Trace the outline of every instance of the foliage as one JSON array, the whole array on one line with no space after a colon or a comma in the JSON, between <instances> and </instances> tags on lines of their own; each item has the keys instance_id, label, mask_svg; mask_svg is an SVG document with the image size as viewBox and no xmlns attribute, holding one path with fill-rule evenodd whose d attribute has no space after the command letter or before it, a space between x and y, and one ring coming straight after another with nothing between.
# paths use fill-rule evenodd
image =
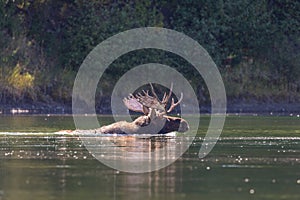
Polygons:
<instances>
[{"instance_id":1,"label":"foliage","mask_svg":"<svg viewBox=\"0 0 300 200\"><path fill-rule=\"evenodd\" d=\"M13 68L13 69L12 73L8 76L8 80L7 80L9 85L12 89L14 94L17 94L19 97L24 95L24 93L32 93L33 88L34 84L34 78L30 73L26 72L22 72L22 69L19 63Z\"/></svg>"},{"instance_id":2,"label":"foliage","mask_svg":"<svg viewBox=\"0 0 300 200\"><path fill-rule=\"evenodd\" d=\"M291 101L297 101L300 88L300 64L300 2L292 0L228 0L206 1L182 0L184 1L170 0L155 1L147 0L131 0L127 1L117 0L64 0L60 1L48 0L0 0L0 102L7 102L12 98L16 103L20 99L28 99L47 102L55 101L69 103L71 99L72 85L77 71L86 55L99 43L109 37L119 32L138 27L155 26L170 28L182 32L196 40L207 50L219 67L224 79L229 98L246 98L269 99L274 97ZM208 102L208 94L203 82L200 78L194 76L195 72L189 64L177 56L169 53L153 50L143 50L128 53L116 60L106 72L106 76L101 80L100 97L108 96L115 82L128 70L137 65L150 62L157 62L172 66L185 75L197 92L200 99Z\"/></svg>"}]
</instances>

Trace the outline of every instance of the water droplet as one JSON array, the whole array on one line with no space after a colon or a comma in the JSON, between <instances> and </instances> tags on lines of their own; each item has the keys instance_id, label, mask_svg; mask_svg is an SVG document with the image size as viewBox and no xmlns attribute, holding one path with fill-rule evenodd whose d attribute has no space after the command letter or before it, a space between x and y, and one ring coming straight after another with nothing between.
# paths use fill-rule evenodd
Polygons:
<instances>
[{"instance_id":1,"label":"water droplet","mask_svg":"<svg viewBox=\"0 0 300 200\"><path fill-rule=\"evenodd\" d=\"M254 189L250 189L249 192L250 194L254 194L255 192L255 190Z\"/></svg>"},{"instance_id":2,"label":"water droplet","mask_svg":"<svg viewBox=\"0 0 300 200\"><path fill-rule=\"evenodd\" d=\"M297 184L300 184L300 179L298 179L297 182Z\"/></svg>"},{"instance_id":3,"label":"water droplet","mask_svg":"<svg viewBox=\"0 0 300 200\"><path fill-rule=\"evenodd\" d=\"M210 171L208 170L212 169L208 166L206 168L206 170Z\"/></svg>"},{"instance_id":4,"label":"water droplet","mask_svg":"<svg viewBox=\"0 0 300 200\"><path fill-rule=\"evenodd\" d=\"M246 183L247 183L251 180L249 178L245 178L244 181Z\"/></svg>"},{"instance_id":5,"label":"water droplet","mask_svg":"<svg viewBox=\"0 0 300 200\"><path fill-rule=\"evenodd\" d=\"M272 179L272 183L276 183L276 179Z\"/></svg>"}]
</instances>

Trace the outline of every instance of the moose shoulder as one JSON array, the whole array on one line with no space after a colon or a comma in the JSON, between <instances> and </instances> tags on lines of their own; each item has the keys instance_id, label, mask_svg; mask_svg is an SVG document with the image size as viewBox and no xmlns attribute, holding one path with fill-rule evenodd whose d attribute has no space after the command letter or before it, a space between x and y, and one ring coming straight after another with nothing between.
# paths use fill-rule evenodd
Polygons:
<instances>
[{"instance_id":1,"label":"moose shoulder","mask_svg":"<svg viewBox=\"0 0 300 200\"><path fill-rule=\"evenodd\" d=\"M98 129L96 129L96 133L124 134L140 134L144 133L157 134L164 134L175 131L182 132L188 131L189 127L187 121L179 117L168 116L167 113L169 113L182 101L183 97L182 92L180 98L175 104L174 98L172 98L170 107L167 110L166 107L171 97L172 93L173 83L171 86L170 90L168 94L165 93L162 100L159 99L153 88L152 84L150 84L153 97L149 93L149 91L144 91L135 95L131 94L126 99L125 97L123 101L126 107L130 110L145 114L137 118L132 122L121 121L105 126L103 126Z\"/></svg>"}]
</instances>

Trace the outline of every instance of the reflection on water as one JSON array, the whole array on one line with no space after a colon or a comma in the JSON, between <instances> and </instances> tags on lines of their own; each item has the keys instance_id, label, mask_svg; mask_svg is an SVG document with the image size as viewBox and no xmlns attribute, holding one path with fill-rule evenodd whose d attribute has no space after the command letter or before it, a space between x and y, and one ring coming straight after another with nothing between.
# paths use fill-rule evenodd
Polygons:
<instances>
[{"instance_id":1,"label":"reflection on water","mask_svg":"<svg viewBox=\"0 0 300 200\"><path fill-rule=\"evenodd\" d=\"M138 174L134 173L126 173L114 170L98 162L85 148L79 137L70 135L38 134L34 135L18 134L18 135L3 133L0 137L0 200L19 199L25 200L40 199L153 199L252 199L300 199L300 138L296 137L285 138L279 137L254 137L250 138L236 137L222 138L211 153L205 159L198 159L197 154L203 138L197 137L188 151L174 163L163 169L149 173ZM111 136L107 136L108 139L119 147L123 147L124 153L139 149L141 153L147 151L152 152L158 149L163 149L166 145L184 141L173 136L152 138L137 138L131 137L123 138ZM138 165L140 160L133 161Z\"/></svg>"},{"instance_id":2,"label":"reflection on water","mask_svg":"<svg viewBox=\"0 0 300 200\"><path fill-rule=\"evenodd\" d=\"M187 150L193 139L193 137L189 137L183 136L177 137L175 132L167 135L152 135L146 134L140 135L127 135L87 134L87 131L75 131L78 133L85 146L91 153L94 157L106 165L118 170L126 172L141 173L153 171L164 167L172 163Z\"/></svg>"},{"instance_id":3,"label":"reflection on water","mask_svg":"<svg viewBox=\"0 0 300 200\"><path fill-rule=\"evenodd\" d=\"M139 175L133 174L128 174L113 170L104 166L94 159L83 146L79 137L65 136L49 136L45 137L40 135L30 136L26 136L26 134L18 134L17 136L13 135L7 135L1 138L1 149L0 153L1 165L1 169L0 186L2 193L1 199L84 199L93 199L97 198L106 199L118 199L118 196L130 196L136 199L139 199L157 192L169 193L174 192L175 182L175 170L174 166L163 170L169 177L160 177L160 172L151 173ZM167 141L159 136L156 142L153 137L144 139L138 138L136 144L133 137L119 139L112 136L110 138L118 143L121 142L123 146L126 139L133 147L143 143L144 147L147 147L146 143L149 144L148 148L151 152L156 148L161 148ZM166 184L161 185L162 181Z\"/></svg>"},{"instance_id":4,"label":"reflection on water","mask_svg":"<svg viewBox=\"0 0 300 200\"><path fill-rule=\"evenodd\" d=\"M72 116L0 116L0 200L47 200L53 199L57 200L108 199L207 199L215 200L224 199L236 200L247 199L277 199L300 200L300 133L299 117L267 117L239 116L227 118L222 137L209 155L203 159L198 159L198 152L209 122L209 116L200 120L200 129L198 135L188 150L174 163L163 169L149 173L126 173L114 170L101 163L90 154L83 144L79 136L68 134L53 134L53 132L63 129L74 129ZM192 139L188 137L182 138L178 136L144 138L107 136L100 139L94 138L96 143L105 139L119 148L119 153L150 152L170 148L169 157L175 156L176 144L185 142ZM105 154L106 150L114 147L110 145L97 155L110 158L112 154ZM102 124L110 124L112 119L104 116L100 116ZM132 162L139 166L140 162L138 155ZM158 156L157 159L161 159L165 156Z\"/></svg>"}]
</instances>

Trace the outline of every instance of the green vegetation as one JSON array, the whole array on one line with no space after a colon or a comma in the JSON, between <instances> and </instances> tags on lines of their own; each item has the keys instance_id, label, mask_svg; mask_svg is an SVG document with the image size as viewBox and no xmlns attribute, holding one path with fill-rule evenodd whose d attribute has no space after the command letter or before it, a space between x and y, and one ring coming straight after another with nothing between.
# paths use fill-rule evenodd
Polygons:
<instances>
[{"instance_id":1,"label":"green vegetation","mask_svg":"<svg viewBox=\"0 0 300 200\"><path fill-rule=\"evenodd\" d=\"M198 1L186 0L180 1L170 0L157 1L145 0L122 1L100 0L63 0L59 1L49 0L0 0L0 103L5 104L12 104L41 102L48 103L54 102L70 104L73 82L77 71L84 58L98 43L115 34L133 28L151 26L170 28L182 32L196 40L210 53L220 70L224 80L229 99L288 102L299 102L300 95L300 2L292 0L236 0ZM170 65L182 73L188 78L198 94L200 100L204 102L209 101L208 94L201 77L195 77L193 69L187 62L176 56L168 53L154 50L142 50L129 53L116 60L107 71L99 86L98 98L109 96L114 84L122 74L136 65L149 62L157 62Z\"/></svg>"}]
</instances>

